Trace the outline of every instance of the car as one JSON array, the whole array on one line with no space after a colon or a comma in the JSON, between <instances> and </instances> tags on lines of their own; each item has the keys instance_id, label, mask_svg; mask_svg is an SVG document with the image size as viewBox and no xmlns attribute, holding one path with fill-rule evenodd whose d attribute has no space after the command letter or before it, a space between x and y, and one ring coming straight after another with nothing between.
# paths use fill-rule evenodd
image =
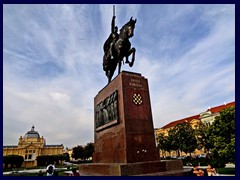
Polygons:
<instances>
[{"instance_id":1,"label":"car","mask_svg":"<svg viewBox=\"0 0 240 180\"><path fill-rule=\"evenodd\" d=\"M171 158L171 156L166 156L164 159L170 160Z\"/></svg>"},{"instance_id":2,"label":"car","mask_svg":"<svg viewBox=\"0 0 240 180\"><path fill-rule=\"evenodd\" d=\"M20 173L16 170L15 170L10 173L12 174L16 174Z\"/></svg>"},{"instance_id":3,"label":"car","mask_svg":"<svg viewBox=\"0 0 240 180\"><path fill-rule=\"evenodd\" d=\"M201 154L197 157L200 158L206 158L206 154Z\"/></svg>"},{"instance_id":4,"label":"car","mask_svg":"<svg viewBox=\"0 0 240 180\"><path fill-rule=\"evenodd\" d=\"M185 156L180 156L176 159L185 159L187 157Z\"/></svg>"}]
</instances>

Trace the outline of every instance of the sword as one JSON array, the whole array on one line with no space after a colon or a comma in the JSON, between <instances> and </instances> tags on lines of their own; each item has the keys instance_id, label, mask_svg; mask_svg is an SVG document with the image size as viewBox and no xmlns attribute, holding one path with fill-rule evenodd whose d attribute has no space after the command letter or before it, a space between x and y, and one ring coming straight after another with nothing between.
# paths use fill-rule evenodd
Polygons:
<instances>
[{"instance_id":1,"label":"sword","mask_svg":"<svg viewBox=\"0 0 240 180\"><path fill-rule=\"evenodd\" d=\"M115 16L115 5L113 5L113 16Z\"/></svg>"}]
</instances>

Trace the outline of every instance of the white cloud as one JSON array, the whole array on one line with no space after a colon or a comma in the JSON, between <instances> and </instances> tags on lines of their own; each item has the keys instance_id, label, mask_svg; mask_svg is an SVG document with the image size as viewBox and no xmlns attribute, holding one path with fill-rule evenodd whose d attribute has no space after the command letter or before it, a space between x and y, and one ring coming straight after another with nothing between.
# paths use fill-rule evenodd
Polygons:
<instances>
[{"instance_id":1,"label":"white cloud","mask_svg":"<svg viewBox=\"0 0 240 180\"><path fill-rule=\"evenodd\" d=\"M58 101L64 101L62 102L67 101L68 101L70 97L66 94L58 92L50 92L49 94L52 98L53 100Z\"/></svg>"}]
</instances>

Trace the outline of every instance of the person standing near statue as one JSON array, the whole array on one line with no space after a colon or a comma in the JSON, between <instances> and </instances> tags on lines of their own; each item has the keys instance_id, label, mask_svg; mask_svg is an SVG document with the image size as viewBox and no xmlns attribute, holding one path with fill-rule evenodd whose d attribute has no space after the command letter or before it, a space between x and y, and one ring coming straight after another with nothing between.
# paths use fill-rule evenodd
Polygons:
<instances>
[{"instance_id":1,"label":"person standing near statue","mask_svg":"<svg viewBox=\"0 0 240 180\"><path fill-rule=\"evenodd\" d=\"M74 167L72 170L72 174L68 175L71 176L80 176L80 173L78 172L77 171Z\"/></svg>"},{"instance_id":2,"label":"person standing near statue","mask_svg":"<svg viewBox=\"0 0 240 180\"><path fill-rule=\"evenodd\" d=\"M47 171L47 175L45 176L53 176L54 172L55 169L53 165L50 164L47 168L46 173Z\"/></svg>"},{"instance_id":3,"label":"person standing near statue","mask_svg":"<svg viewBox=\"0 0 240 180\"><path fill-rule=\"evenodd\" d=\"M212 164L208 164L208 166L207 170L208 176L218 176L219 175L216 170L213 166Z\"/></svg>"}]
</instances>

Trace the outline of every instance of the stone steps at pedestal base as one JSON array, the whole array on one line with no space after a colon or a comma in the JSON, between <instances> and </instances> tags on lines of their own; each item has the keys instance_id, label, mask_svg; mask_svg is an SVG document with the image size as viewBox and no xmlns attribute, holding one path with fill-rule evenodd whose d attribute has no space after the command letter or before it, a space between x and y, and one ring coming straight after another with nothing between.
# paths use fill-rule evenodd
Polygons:
<instances>
[{"instance_id":1,"label":"stone steps at pedestal base","mask_svg":"<svg viewBox=\"0 0 240 180\"><path fill-rule=\"evenodd\" d=\"M151 161L147 162L127 163L97 163L83 164L79 165L79 171L81 175L92 176L140 176L186 176L191 169L183 169L182 162L181 160L166 160L162 161Z\"/></svg>"},{"instance_id":2,"label":"stone steps at pedestal base","mask_svg":"<svg viewBox=\"0 0 240 180\"><path fill-rule=\"evenodd\" d=\"M191 170L189 169L184 169L180 170L175 170L165 171L153 173L146 174L132 175L135 176L188 176Z\"/></svg>"}]
</instances>

